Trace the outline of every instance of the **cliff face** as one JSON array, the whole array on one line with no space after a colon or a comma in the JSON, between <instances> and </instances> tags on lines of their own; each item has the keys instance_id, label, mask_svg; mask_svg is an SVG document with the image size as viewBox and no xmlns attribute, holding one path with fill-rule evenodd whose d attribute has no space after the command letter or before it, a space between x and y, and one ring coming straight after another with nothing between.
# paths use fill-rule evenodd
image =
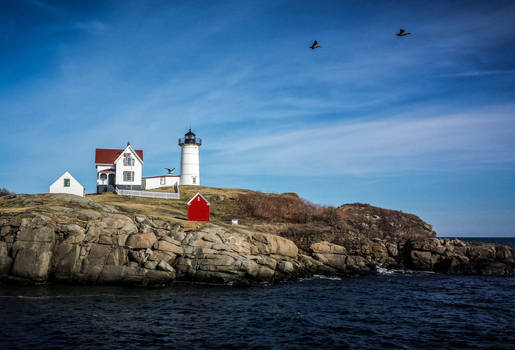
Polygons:
<instances>
[{"instance_id":1,"label":"cliff face","mask_svg":"<svg viewBox=\"0 0 515 350\"><path fill-rule=\"evenodd\" d=\"M60 281L89 284L108 283L136 285L165 285L177 280L202 282L247 284L256 282L285 280L316 274L356 275L373 273L378 265L388 267L407 268L455 273L496 274L511 274L515 269L514 251L506 246L489 244L469 244L456 240L437 239L429 225L415 216L364 205L352 205L336 209L341 216L335 229L324 228L302 233L302 228L308 229L310 224L271 225L268 233L265 224L234 226L212 223L201 226L195 224L138 214L132 215L115 206L69 195L46 194L42 195L19 195L0 198L0 276L3 280L37 282Z\"/></svg>"}]
</instances>

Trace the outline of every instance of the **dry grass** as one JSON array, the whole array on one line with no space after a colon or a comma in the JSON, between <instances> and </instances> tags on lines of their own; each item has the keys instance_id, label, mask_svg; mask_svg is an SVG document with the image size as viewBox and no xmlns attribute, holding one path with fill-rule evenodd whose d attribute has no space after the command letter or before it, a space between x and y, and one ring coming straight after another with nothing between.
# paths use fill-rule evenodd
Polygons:
<instances>
[{"instance_id":1,"label":"dry grass","mask_svg":"<svg viewBox=\"0 0 515 350\"><path fill-rule=\"evenodd\" d=\"M72 195L43 194L33 195L15 195L5 196L0 199L0 213L22 213L26 211L41 210L59 212L66 208L89 209L107 212L119 212L131 216L139 214L154 218L159 218L172 223L180 224L186 230L198 229L203 223L187 221L187 203L197 192L201 192L210 203L210 216L213 223L225 226L229 219L238 219L240 224L232 229L242 228L278 234L291 239L302 248L316 236L323 240L338 242L361 236L371 238L406 237L427 237L433 235L431 227L415 216L397 211L384 209L358 203L345 205L338 208L320 206L307 202L294 193L270 194L239 189L219 188L200 186L180 186L181 200L171 200L122 196L111 193L88 195L89 201ZM158 190L174 192L174 187Z\"/></svg>"},{"instance_id":2,"label":"dry grass","mask_svg":"<svg viewBox=\"0 0 515 350\"><path fill-rule=\"evenodd\" d=\"M232 218L238 218L239 209L237 203L239 195L251 191L235 189L219 188L200 186L180 186L181 199L177 200L171 200L135 197L131 199L127 196L121 196L111 193L88 195L87 198L100 203L108 204L114 206L122 212L132 215L138 214L161 219L182 225L186 229L198 227L199 223L187 221L187 203L197 192L201 192L211 205L210 212L210 218L213 223L223 224L228 220ZM168 187L153 190L157 192L174 192L174 187Z\"/></svg>"},{"instance_id":3,"label":"dry grass","mask_svg":"<svg viewBox=\"0 0 515 350\"><path fill-rule=\"evenodd\" d=\"M0 208L0 213L11 214L16 214L31 210L32 209L35 207L16 207L14 208Z\"/></svg>"}]
</instances>

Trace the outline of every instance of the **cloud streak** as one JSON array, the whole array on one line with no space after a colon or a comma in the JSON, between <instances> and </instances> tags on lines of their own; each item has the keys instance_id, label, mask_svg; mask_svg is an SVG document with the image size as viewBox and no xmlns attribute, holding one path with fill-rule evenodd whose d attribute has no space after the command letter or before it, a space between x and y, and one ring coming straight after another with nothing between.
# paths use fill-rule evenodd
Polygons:
<instances>
[{"instance_id":1,"label":"cloud streak","mask_svg":"<svg viewBox=\"0 0 515 350\"><path fill-rule=\"evenodd\" d=\"M385 175L442 171L454 171L466 168L515 166L515 106L510 105L466 111L459 114L425 116L417 115L417 111L410 112L411 119L404 116L372 121L351 121L305 129L294 130L234 140L228 139L220 139L211 143L210 147L215 153L212 157L211 170L220 173L227 171L232 173L247 174L260 173L270 175L292 175L307 172L315 176L354 175Z\"/></svg>"}]
</instances>

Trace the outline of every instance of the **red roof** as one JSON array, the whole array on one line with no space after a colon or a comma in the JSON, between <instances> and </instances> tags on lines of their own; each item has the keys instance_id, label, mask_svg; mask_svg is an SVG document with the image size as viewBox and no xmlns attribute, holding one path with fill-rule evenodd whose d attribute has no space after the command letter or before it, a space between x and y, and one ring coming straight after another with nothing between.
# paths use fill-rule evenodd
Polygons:
<instances>
[{"instance_id":1,"label":"red roof","mask_svg":"<svg viewBox=\"0 0 515 350\"><path fill-rule=\"evenodd\" d=\"M95 158L95 163L98 164L113 164L114 162L124 150L125 149L96 149ZM143 150L135 150L136 153L143 162Z\"/></svg>"}]
</instances>

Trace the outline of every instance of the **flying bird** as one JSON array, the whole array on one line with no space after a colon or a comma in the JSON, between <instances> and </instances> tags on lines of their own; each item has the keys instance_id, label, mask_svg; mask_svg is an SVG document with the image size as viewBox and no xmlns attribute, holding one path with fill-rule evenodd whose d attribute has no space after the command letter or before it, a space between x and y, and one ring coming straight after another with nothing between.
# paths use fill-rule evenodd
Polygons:
<instances>
[{"instance_id":1,"label":"flying bird","mask_svg":"<svg viewBox=\"0 0 515 350\"><path fill-rule=\"evenodd\" d=\"M175 168L169 169L171 168L163 168L168 171L168 174L173 174L175 170Z\"/></svg>"},{"instance_id":2,"label":"flying bird","mask_svg":"<svg viewBox=\"0 0 515 350\"><path fill-rule=\"evenodd\" d=\"M321 46L317 44L319 43L315 40L311 46L309 47L313 50L317 48L321 48Z\"/></svg>"},{"instance_id":3,"label":"flying bird","mask_svg":"<svg viewBox=\"0 0 515 350\"><path fill-rule=\"evenodd\" d=\"M399 31L400 32L395 35L401 37L403 36L406 36L412 34L409 32L405 32L405 30L404 29L400 29Z\"/></svg>"}]
</instances>

